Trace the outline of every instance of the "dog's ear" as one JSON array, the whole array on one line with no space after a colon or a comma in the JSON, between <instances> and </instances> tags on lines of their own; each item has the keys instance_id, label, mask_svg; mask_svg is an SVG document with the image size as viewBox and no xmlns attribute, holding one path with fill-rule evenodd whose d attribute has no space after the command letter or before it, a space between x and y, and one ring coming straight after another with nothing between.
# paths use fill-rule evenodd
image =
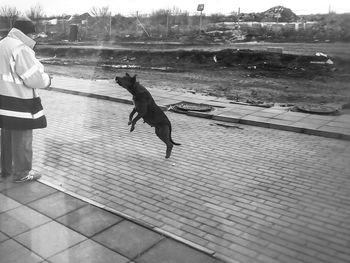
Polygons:
<instances>
[{"instance_id":1,"label":"dog's ear","mask_svg":"<svg viewBox=\"0 0 350 263\"><path fill-rule=\"evenodd\" d=\"M136 75L134 75L131 79L131 80L133 84L136 83Z\"/></svg>"}]
</instances>

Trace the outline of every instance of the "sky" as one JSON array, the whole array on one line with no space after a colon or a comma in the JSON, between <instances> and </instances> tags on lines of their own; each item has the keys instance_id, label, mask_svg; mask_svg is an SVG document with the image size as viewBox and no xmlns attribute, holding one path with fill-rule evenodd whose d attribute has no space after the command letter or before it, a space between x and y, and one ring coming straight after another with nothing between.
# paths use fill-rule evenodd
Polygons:
<instances>
[{"instance_id":1,"label":"sky","mask_svg":"<svg viewBox=\"0 0 350 263\"><path fill-rule=\"evenodd\" d=\"M42 7L44 13L48 16L67 14L71 15L76 14L81 14L86 12L90 12L92 7L103 7L108 6L113 15L117 14L132 15L138 11L139 14L148 14L160 9L170 9L176 7L183 11L187 11L191 14L196 13L198 4L204 4L204 9L203 13L208 14L219 13L224 14L228 14L234 11L237 12L239 9L241 13L262 12L272 7L279 5L289 8L297 15L307 14L326 13L330 10L339 13L346 13L350 12L350 0L321 0L317 1L313 0L239 0L198 0L194 1L190 0L125 0L54 0L0 0L0 8L4 6L15 7L20 11L24 13L32 7L38 4Z\"/></svg>"}]
</instances>

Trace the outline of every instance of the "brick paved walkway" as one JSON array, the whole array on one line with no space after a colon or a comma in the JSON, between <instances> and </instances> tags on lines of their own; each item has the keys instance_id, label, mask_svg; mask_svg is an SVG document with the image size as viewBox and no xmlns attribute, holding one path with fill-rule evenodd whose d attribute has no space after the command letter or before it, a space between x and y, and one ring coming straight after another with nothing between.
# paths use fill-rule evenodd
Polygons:
<instances>
[{"instance_id":1,"label":"brick paved walkway","mask_svg":"<svg viewBox=\"0 0 350 263\"><path fill-rule=\"evenodd\" d=\"M172 158L164 159L165 147L155 135L152 128L139 121L134 132L130 134L127 119L132 106L109 101L60 93L52 91L41 91L43 102L48 118L48 129L35 131L35 144L34 167L45 175L44 180L114 209L164 232L168 232L213 251L215 255L230 262L350 262L350 142L296 133L237 124L227 128L216 125L217 121L198 118L166 112L173 124L173 139L183 145L174 148Z\"/></svg>"}]
</instances>

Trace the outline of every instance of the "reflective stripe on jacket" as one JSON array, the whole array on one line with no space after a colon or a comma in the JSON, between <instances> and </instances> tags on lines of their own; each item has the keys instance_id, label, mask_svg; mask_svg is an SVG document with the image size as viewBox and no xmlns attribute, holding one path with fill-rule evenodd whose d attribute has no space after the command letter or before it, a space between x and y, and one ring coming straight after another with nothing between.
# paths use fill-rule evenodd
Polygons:
<instances>
[{"instance_id":1,"label":"reflective stripe on jacket","mask_svg":"<svg viewBox=\"0 0 350 263\"><path fill-rule=\"evenodd\" d=\"M13 28L5 38L0 41L0 128L11 129L33 129L46 127L46 118L44 114L40 98L35 89L49 87L51 83L49 76L44 71L44 67L36 58L33 49L35 42L30 38L17 29Z\"/></svg>"}]
</instances>

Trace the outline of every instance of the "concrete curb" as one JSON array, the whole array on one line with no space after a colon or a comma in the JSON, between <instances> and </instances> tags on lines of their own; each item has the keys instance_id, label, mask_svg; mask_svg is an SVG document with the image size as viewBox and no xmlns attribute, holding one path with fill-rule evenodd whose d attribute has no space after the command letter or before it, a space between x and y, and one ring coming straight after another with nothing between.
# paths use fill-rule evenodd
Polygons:
<instances>
[{"instance_id":1,"label":"concrete curb","mask_svg":"<svg viewBox=\"0 0 350 263\"><path fill-rule=\"evenodd\" d=\"M279 124L245 118L244 117L240 118L225 116L216 115L212 113L191 111L179 113L184 114L190 116L203 118L226 122L232 123L236 123L267 128L300 133L317 136L329 138L345 140L350 141L350 135L340 133L332 131L319 130L315 129L298 126L288 125ZM49 90L63 93L82 96L105 100L116 102L123 103L131 105L133 104L132 100L119 98L103 95L84 92L71 90L60 88L55 87L51 87ZM159 105L163 110L167 110L168 107L165 105Z\"/></svg>"}]
</instances>

